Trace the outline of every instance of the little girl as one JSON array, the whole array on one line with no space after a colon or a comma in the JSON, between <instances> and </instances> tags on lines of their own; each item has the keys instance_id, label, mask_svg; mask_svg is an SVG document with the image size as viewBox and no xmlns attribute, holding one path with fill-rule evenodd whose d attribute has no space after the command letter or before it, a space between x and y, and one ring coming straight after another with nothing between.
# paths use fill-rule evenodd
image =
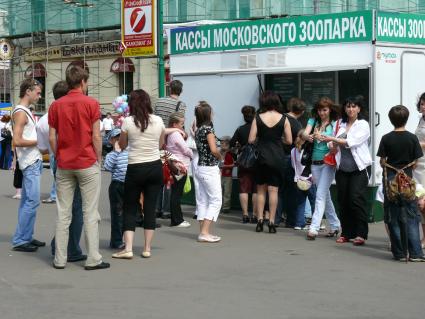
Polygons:
<instances>
[{"instance_id":1,"label":"little girl","mask_svg":"<svg viewBox=\"0 0 425 319\"><path fill-rule=\"evenodd\" d=\"M291 151L291 162L295 172L294 181L297 185L297 191L295 200L296 202L296 220L294 229L299 230L303 229L306 225L305 218L305 207L307 196L309 199L312 211L314 211L315 197L315 186L312 182L312 177L310 169L305 167L301 163L302 150L301 149L303 142L302 136L305 130L300 130L297 135L295 143L295 147Z\"/></svg>"}]
</instances>

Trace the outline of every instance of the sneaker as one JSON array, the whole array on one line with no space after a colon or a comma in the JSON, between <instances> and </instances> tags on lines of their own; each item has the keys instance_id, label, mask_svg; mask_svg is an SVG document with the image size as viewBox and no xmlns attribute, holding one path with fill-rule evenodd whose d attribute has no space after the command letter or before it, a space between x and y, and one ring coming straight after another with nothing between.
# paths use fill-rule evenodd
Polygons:
<instances>
[{"instance_id":1,"label":"sneaker","mask_svg":"<svg viewBox=\"0 0 425 319\"><path fill-rule=\"evenodd\" d=\"M177 225L174 227L181 228L187 228L191 226L191 224L189 222L185 221L184 221L178 225Z\"/></svg>"},{"instance_id":2,"label":"sneaker","mask_svg":"<svg viewBox=\"0 0 425 319\"><path fill-rule=\"evenodd\" d=\"M56 203L56 199L50 198L50 197L46 199L44 199L43 198L42 203L47 203L49 204Z\"/></svg>"},{"instance_id":3,"label":"sneaker","mask_svg":"<svg viewBox=\"0 0 425 319\"><path fill-rule=\"evenodd\" d=\"M19 199L20 201L21 197L21 194L15 194L15 195L11 197L14 199Z\"/></svg>"},{"instance_id":4,"label":"sneaker","mask_svg":"<svg viewBox=\"0 0 425 319\"><path fill-rule=\"evenodd\" d=\"M412 262L425 262L425 256L420 256L422 257L409 258L409 261Z\"/></svg>"},{"instance_id":5,"label":"sneaker","mask_svg":"<svg viewBox=\"0 0 425 319\"><path fill-rule=\"evenodd\" d=\"M320 228L320 230L326 230L326 226L325 223L321 223Z\"/></svg>"},{"instance_id":6,"label":"sneaker","mask_svg":"<svg viewBox=\"0 0 425 319\"><path fill-rule=\"evenodd\" d=\"M304 228L300 227L296 226L295 228L294 226L294 230L301 230Z\"/></svg>"},{"instance_id":7,"label":"sneaker","mask_svg":"<svg viewBox=\"0 0 425 319\"><path fill-rule=\"evenodd\" d=\"M303 230L309 230L310 229L310 225L306 225L306 226L301 229Z\"/></svg>"}]
</instances>

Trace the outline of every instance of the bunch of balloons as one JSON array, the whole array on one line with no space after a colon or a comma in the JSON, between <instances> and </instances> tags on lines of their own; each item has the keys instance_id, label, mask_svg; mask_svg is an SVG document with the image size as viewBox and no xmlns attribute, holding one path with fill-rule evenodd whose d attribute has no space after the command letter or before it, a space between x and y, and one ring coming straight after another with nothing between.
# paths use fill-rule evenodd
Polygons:
<instances>
[{"instance_id":1,"label":"bunch of balloons","mask_svg":"<svg viewBox=\"0 0 425 319\"><path fill-rule=\"evenodd\" d=\"M124 94L125 95L123 95L116 97L112 104L113 104L116 113L117 112L119 114L123 114L124 116L128 116L129 112L129 107L127 102L128 98L128 96Z\"/></svg>"}]
</instances>

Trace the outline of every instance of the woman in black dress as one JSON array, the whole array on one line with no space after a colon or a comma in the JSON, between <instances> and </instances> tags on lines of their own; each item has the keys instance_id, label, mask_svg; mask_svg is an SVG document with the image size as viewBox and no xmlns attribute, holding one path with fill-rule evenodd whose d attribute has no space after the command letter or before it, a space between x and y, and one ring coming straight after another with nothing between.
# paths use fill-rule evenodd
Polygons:
<instances>
[{"instance_id":1,"label":"woman in black dress","mask_svg":"<svg viewBox=\"0 0 425 319\"><path fill-rule=\"evenodd\" d=\"M259 153L256 170L257 196L257 204L258 222L256 228L257 233L263 231L263 216L266 194L268 191L270 216L268 225L269 233L276 233L276 229L274 223L277 205L278 193L279 187L282 183L284 176L286 162L283 160L285 159L284 144L292 145L292 138L291 127L289 121L282 113L282 109L278 95L267 90L260 98L260 111L252 123L249 139L248 143L254 143L257 139L257 147Z\"/></svg>"}]
</instances>

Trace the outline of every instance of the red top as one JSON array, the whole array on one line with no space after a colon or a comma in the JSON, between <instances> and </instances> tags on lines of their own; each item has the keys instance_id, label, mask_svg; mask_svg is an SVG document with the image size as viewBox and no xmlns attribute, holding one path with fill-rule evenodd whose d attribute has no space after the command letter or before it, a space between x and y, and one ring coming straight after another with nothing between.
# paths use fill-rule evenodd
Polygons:
<instances>
[{"instance_id":1,"label":"red top","mask_svg":"<svg viewBox=\"0 0 425 319\"><path fill-rule=\"evenodd\" d=\"M50 126L56 129L57 135L57 150L56 157L58 168L65 169L85 169L90 167L98 160L92 143L93 123L100 118L100 104L94 99L85 95L79 89L74 89L69 91L67 95L53 102L48 111L48 122Z\"/></svg>"},{"instance_id":2,"label":"red top","mask_svg":"<svg viewBox=\"0 0 425 319\"><path fill-rule=\"evenodd\" d=\"M230 151L225 153L224 161L223 165L233 165L234 163L233 157ZM233 168L222 168L221 170L222 176L229 177L233 176L232 175L232 172Z\"/></svg>"}]
</instances>

